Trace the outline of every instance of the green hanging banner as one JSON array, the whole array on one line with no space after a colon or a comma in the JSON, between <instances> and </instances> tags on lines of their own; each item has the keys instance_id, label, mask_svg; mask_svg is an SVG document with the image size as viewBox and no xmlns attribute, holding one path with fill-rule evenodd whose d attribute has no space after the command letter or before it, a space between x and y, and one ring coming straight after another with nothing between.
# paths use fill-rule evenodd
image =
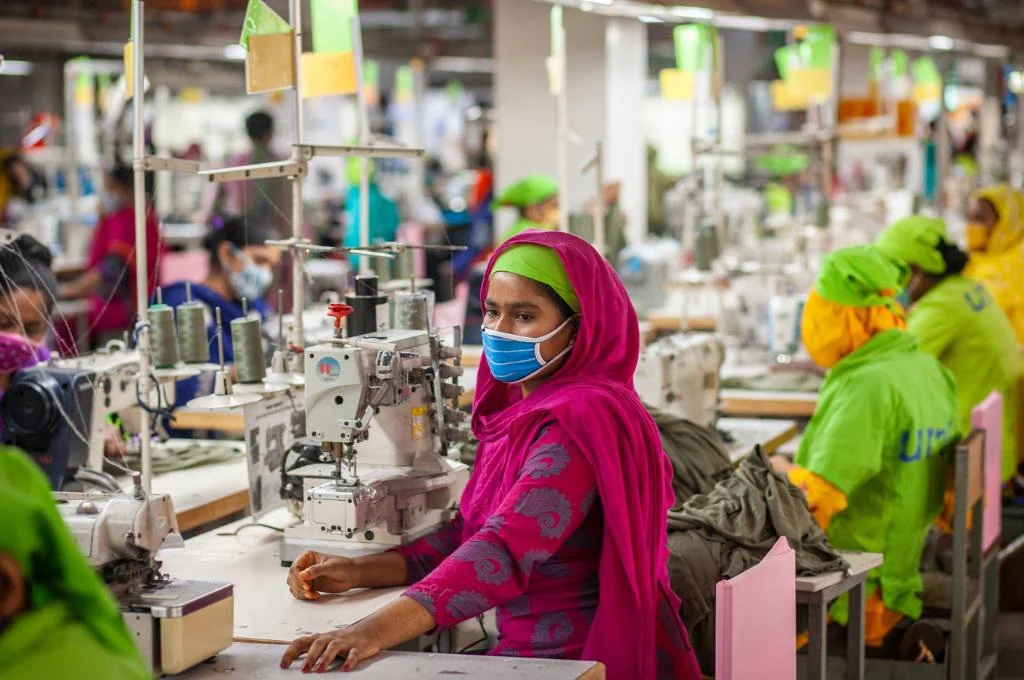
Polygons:
<instances>
[{"instance_id":1,"label":"green hanging banner","mask_svg":"<svg viewBox=\"0 0 1024 680\"><path fill-rule=\"evenodd\" d=\"M288 32L292 30L290 25L262 0L249 0L239 41L242 46L248 49L250 37L254 35L263 35Z\"/></svg>"},{"instance_id":2,"label":"green hanging banner","mask_svg":"<svg viewBox=\"0 0 1024 680\"><path fill-rule=\"evenodd\" d=\"M902 50L893 50L890 56L891 70L893 78L902 78L906 76L908 72L909 59L907 53Z\"/></svg>"},{"instance_id":3,"label":"green hanging banner","mask_svg":"<svg viewBox=\"0 0 1024 680\"><path fill-rule=\"evenodd\" d=\"M674 30L673 35L677 70L690 73L712 70L716 62L717 28L706 24L692 23L677 26Z\"/></svg>"},{"instance_id":4,"label":"green hanging banner","mask_svg":"<svg viewBox=\"0 0 1024 680\"><path fill-rule=\"evenodd\" d=\"M358 10L358 4L356 0L310 0L310 19L312 34L312 46L314 52L327 53L349 52L353 51L353 30L352 21Z\"/></svg>"},{"instance_id":5,"label":"green hanging banner","mask_svg":"<svg viewBox=\"0 0 1024 680\"><path fill-rule=\"evenodd\" d=\"M871 47L869 54L869 69L870 79L876 82L883 80L886 55L883 47Z\"/></svg>"}]
</instances>

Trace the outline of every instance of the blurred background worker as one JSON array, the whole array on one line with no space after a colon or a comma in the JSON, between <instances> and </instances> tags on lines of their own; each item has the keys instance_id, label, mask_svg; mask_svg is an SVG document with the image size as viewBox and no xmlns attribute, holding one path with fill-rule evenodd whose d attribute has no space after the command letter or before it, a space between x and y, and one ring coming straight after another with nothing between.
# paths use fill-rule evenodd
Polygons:
<instances>
[{"instance_id":1,"label":"blurred background worker","mask_svg":"<svg viewBox=\"0 0 1024 680\"><path fill-rule=\"evenodd\" d=\"M210 185L202 195L196 221L202 224L209 224L233 217L237 217L271 230L278 237L291 236L291 197L289 181L281 179L267 178L249 181L234 181ZM274 118L265 111L258 111L245 118L245 130L251 145L251 150L227 160L226 167L234 167L267 163L285 159L272 148L275 129Z\"/></svg>"},{"instance_id":2,"label":"blurred background worker","mask_svg":"<svg viewBox=\"0 0 1024 680\"><path fill-rule=\"evenodd\" d=\"M60 287L59 294L62 298L90 298L89 324L92 346L101 345L111 339L118 339L133 326L136 314L136 272L134 172L130 166L118 164L106 176L101 202L100 219L91 243L85 272L75 280ZM146 253L148 293L152 294L155 290L162 248L160 230L157 220L148 203L140 209L146 210Z\"/></svg>"},{"instance_id":3,"label":"blurred background worker","mask_svg":"<svg viewBox=\"0 0 1024 680\"><path fill-rule=\"evenodd\" d=\"M1006 314L1014 328L1018 344L1024 344L1024 196L1006 183L983 189L974 194L967 215L967 245L971 260L965 271L965 275L982 282Z\"/></svg>"},{"instance_id":4,"label":"blurred background worker","mask_svg":"<svg viewBox=\"0 0 1024 680\"><path fill-rule=\"evenodd\" d=\"M529 229L554 230L559 228L560 211L557 182L549 176L541 174L529 176L506 188L495 201L497 207L512 207L518 209L518 220L502 235L502 241Z\"/></svg>"},{"instance_id":5,"label":"blurred background worker","mask_svg":"<svg viewBox=\"0 0 1024 680\"><path fill-rule=\"evenodd\" d=\"M346 160L346 176L348 184L348 190L345 203L345 226L344 245L350 248L396 241L400 220L398 204L383 194L376 180L376 164L372 159L368 160L368 225L369 229L368 244L361 244L361 158L351 157ZM349 260L353 270L358 270L358 256L352 255Z\"/></svg>"},{"instance_id":6,"label":"blurred background worker","mask_svg":"<svg viewBox=\"0 0 1024 680\"><path fill-rule=\"evenodd\" d=\"M13 149L0 149L0 225L14 218L14 214L9 214L8 209L13 203L19 201L29 205L41 199L45 193L46 183L42 175L28 164L22 155Z\"/></svg>"},{"instance_id":7,"label":"blurred background worker","mask_svg":"<svg viewBox=\"0 0 1024 680\"><path fill-rule=\"evenodd\" d=\"M0 448L0 513L6 524L0 534L0 675L6 680L33 680L39 678L102 678L106 680L142 680L150 677L132 637L125 625L119 608L98 576L86 561L56 508L48 482L34 462L19 451L11 448Z\"/></svg>"},{"instance_id":8,"label":"blurred background worker","mask_svg":"<svg viewBox=\"0 0 1024 680\"><path fill-rule=\"evenodd\" d=\"M953 375L956 381L960 432L971 431L971 411L995 390L1002 395L1004 408L1002 446L1002 477L1004 482L1013 475L1017 464L1017 398L1021 367L1013 330L1006 317L983 286L976 281L961 275L968 262L968 254L946 240L946 224L941 220L917 215L896 222L882 233L877 240L878 250L910 267L910 278L906 287L911 304L907 332L916 338L921 350L936 357Z\"/></svg>"},{"instance_id":9,"label":"blurred background worker","mask_svg":"<svg viewBox=\"0 0 1024 680\"><path fill-rule=\"evenodd\" d=\"M889 651L902 634L893 631L903 618L918 619L922 613L920 562L927 530L942 509L948 459L946 448L958 440L955 384L949 372L934 358L919 350L914 337L906 333L904 312L895 300L896 291L906 278L906 269L869 245L839 249L824 258L816 286L808 295L802 321L802 338L813 361L827 371L816 410L805 431L794 465L776 459L778 468L787 470L791 481L804 491L813 514L835 548L883 553L885 563L867 579L866 644ZM836 622L846 625L849 602L844 596L829 611Z\"/></svg>"},{"instance_id":10,"label":"blurred background worker","mask_svg":"<svg viewBox=\"0 0 1024 680\"><path fill-rule=\"evenodd\" d=\"M251 314L256 314L265 322L270 310L266 298L272 287L275 269L281 261L281 251L279 247L264 244L268 237L267 232L236 218L227 220L222 227L211 230L203 243L209 255L209 273L202 283L186 284L185 280L173 283L162 290L163 301L167 305L176 308L187 301L189 287L192 299L206 305L207 338L211 348L211 358L217 355L215 309L221 309L225 363L231 364L235 359L230 325L233 320L243 317L243 298ZM179 406L212 390L214 373L207 372L197 377L176 384L176 401Z\"/></svg>"}]
</instances>

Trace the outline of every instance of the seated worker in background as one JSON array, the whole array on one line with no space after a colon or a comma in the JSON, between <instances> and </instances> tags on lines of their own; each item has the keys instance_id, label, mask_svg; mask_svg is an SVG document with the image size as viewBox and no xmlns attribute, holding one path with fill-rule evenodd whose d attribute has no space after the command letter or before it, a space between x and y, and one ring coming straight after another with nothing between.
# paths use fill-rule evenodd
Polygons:
<instances>
[{"instance_id":1,"label":"seated worker in background","mask_svg":"<svg viewBox=\"0 0 1024 680\"><path fill-rule=\"evenodd\" d=\"M672 466L662 448L658 430L632 385L639 354L638 317L619 278L590 244L570 234L531 231L508 241L492 258L485 285L484 357L478 376L472 427L481 444L455 520L416 541L390 552L351 559L308 552L298 558L289 573L289 588L296 599L319 600L321 592L343 592L353 588L411 585L404 596L350 627L296 639L284 654L283 667L305 653L305 669L327 668L338 658L348 667L437 628L450 628L496 607L499 636L493 655L596 660L606 665L609 678L698 680L701 676L667 576L667 510L673 505Z\"/></svg>"},{"instance_id":2,"label":"seated worker in background","mask_svg":"<svg viewBox=\"0 0 1024 680\"><path fill-rule=\"evenodd\" d=\"M811 511L835 548L883 553L885 563L870 575L867 582L866 641L870 647L889 647L889 634L903 617L918 619L922 612L920 562L927 531L942 509L949 447L957 441L958 412L953 377L935 358L919 350L915 338L905 332L904 312L893 297L906 277L906 269L869 245L837 250L824 258L816 287L808 295L802 318L802 339L813 361L829 371L821 388L818 406L804 433L794 466L776 457L776 468L788 471L791 482L805 491ZM848 601L845 595L829 610L835 622L846 625Z\"/></svg>"},{"instance_id":3,"label":"seated worker in background","mask_svg":"<svg viewBox=\"0 0 1024 680\"><path fill-rule=\"evenodd\" d=\"M45 196L46 182L44 177L27 163L22 155L13 149L0 149L0 225L14 218L8 209L16 198L25 204L31 204L40 200Z\"/></svg>"},{"instance_id":4,"label":"seated worker in background","mask_svg":"<svg viewBox=\"0 0 1024 680\"><path fill-rule=\"evenodd\" d=\"M558 199L558 186L556 180L546 175L538 174L529 176L506 188L495 201L497 207L513 207L518 209L518 219L501 237L502 242L527 230L558 230L560 215Z\"/></svg>"},{"instance_id":5,"label":"seated worker in background","mask_svg":"<svg viewBox=\"0 0 1024 680\"><path fill-rule=\"evenodd\" d=\"M1017 464L1017 388L1021 370L1020 359L1012 326L984 287L978 282L960 275L969 260L967 254L945 240L946 226L942 220L917 216L898 221L881 233L875 246L887 255L910 267L911 275L906 288L911 302L907 330L916 339L921 350L936 357L954 375L959 407L959 426L962 433L971 432L971 411L995 389L1003 396L1002 480L1013 477Z\"/></svg>"},{"instance_id":6,"label":"seated worker in background","mask_svg":"<svg viewBox=\"0 0 1024 680\"><path fill-rule=\"evenodd\" d=\"M118 165L105 176L104 190L101 196L101 214L89 251L86 272L73 281L61 286L58 292L61 298L90 298L89 322L94 346L99 346L112 339L120 339L124 333L133 327L136 316L136 256L134 188L134 172L130 166ZM158 222L149 205L143 207L146 211L147 251L145 255L147 267L147 282L149 296L155 290L162 247Z\"/></svg>"},{"instance_id":7,"label":"seated worker in background","mask_svg":"<svg viewBox=\"0 0 1024 680\"><path fill-rule=\"evenodd\" d=\"M277 238L291 236L291 197L290 182L279 178L265 178L256 180L241 180L222 183L209 184L200 197L200 205L194 218L198 224L219 224L221 220L236 217L251 223L260 224L271 230ZM225 167L236 167L268 163L284 159L272 149L275 127L274 118L267 111L256 111L245 118L245 130L251 144L250 150L226 160Z\"/></svg>"},{"instance_id":8,"label":"seated worker in background","mask_svg":"<svg viewBox=\"0 0 1024 680\"><path fill-rule=\"evenodd\" d=\"M55 302L56 280L50 266L53 259L50 251L31 236L23 235L7 246L0 248L0 399L9 384L13 373L49 359L51 354L44 344L50 327L50 318ZM0 421L0 435L4 429Z\"/></svg>"},{"instance_id":9,"label":"seated worker in background","mask_svg":"<svg viewBox=\"0 0 1024 680\"><path fill-rule=\"evenodd\" d=\"M4 517L5 527L0 533L0 676L7 680L33 680L37 678L102 678L106 680L140 680L152 677L146 668L132 636L124 624L120 610L100 579L84 558L76 541L66 527L55 505L48 482L35 464L19 450L0 447L0 517Z\"/></svg>"},{"instance_id":10,"label":"seated worker in background","mask_svg":"<svg viewBox=\"0 0 1024 680\"><path fill-rule=\"evenodd\" d=\"M375 179L376 173L376 165L373 159L369 159L368 175L369 239L368 244L362 244L360 230L361 158L351 157L346 160L346 174L348 189L345 205L345 227L344 246L351 248L367 245L396 241L398 229L401 223L397 203L382 193ZM358 270L359 257L353 254L350 258L350 264L353 270Z\"/></svg>"},{"instance_id":11,"label":"seated worker in background","mask_svg":"<svg viewBox=\"0 0 1024 680\"><path fill-rule=\"evenodd\" d=\"M265 245L267 239L273 238L268 230L261 229L252 224L246 225L242 219L234 218L226 221L223 226L212 230L205 239L204 246L209 253L209 272L204 282L188 285L183 281L176 282L162 289L163 304L176 308L187 301L187 291L190 286L192 299L206 305L207 334L212 361L217 361L215 308L220 308L223 333L224 357L226 364L235 361L230 326L231 321L243 317L242 299L245 298L250 313L256 313L265 321L269 311L265 298L274 280L274 268L281 261L280 247ZM176 383L176 405L182 406L195 397L210 393L213 388L213 372L207 372L197 377Z\"/></svg>"},{"instance_id":12,"label":"seated worker in background","mask_svg":"<svg viewBox=\"0 0 1024 680\"><path fill-rule=\"evenodd\" d=\"M1018 344L1024 344L1024 196L1009 185L1003 184L983 189L975 193L967 214L967 246L971 258L964 274L980 282L987 288L1009 319L1014 329Z\"/></svg>"}]
</instances>

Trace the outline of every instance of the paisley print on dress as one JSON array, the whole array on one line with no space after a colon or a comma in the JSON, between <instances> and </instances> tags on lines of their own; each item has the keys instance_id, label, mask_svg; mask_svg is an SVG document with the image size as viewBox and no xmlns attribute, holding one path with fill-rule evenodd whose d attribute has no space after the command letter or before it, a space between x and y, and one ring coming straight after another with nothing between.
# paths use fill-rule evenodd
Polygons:
<instances>
[{"instance_id":1,"label":"paisley print on dress","mask_svg":"<svg viewBox=\"0 0 1024 680\"><path fill-rule=\"evenodd\" d=\"M565 447L557 443L549 443L541 446L532 453L524 466L522 474L536 480L546 479L560 475L569 464L571 458Z\"/></svg>"},{"instance_id":2,"label":"paisley print on dress","mask_svg":"<svg viewBox=\"0 0 1024 680\"><path fill-rule=\"evenodd\" d=\"M536 518L540 531L541 536L545 538L560 538L565 532L572 518L572 508L566 496L555 489L546 487L540 487L529 490L518 499L515 506L515 511L519 514L529 517Z\"/></svg>"},{"instance_id":3,"label":"paisley print on dress","mask_svg":"<svg viewBox=\"0 0 1024 680\"><path fill-rule=\"evenodd\" d=\"M493 585L501 585L510 579L513 565L509 553L501 546L481 540L474 540L464 544L452 554L452 558L473 563L477 579L483 583Z\"/></svg>"},{"instance_id":4,"label":"paisley print on dress","mask_svg":"<svg viewBox=\"0 0 1024 680\"><path fill-rule=\"evenodd\" d=\"M465 620L481 614L492 607L485 596L480 593L473 591L462 591L452 596L446 607L449 614L457 620Z\"/></svg>"}]
</instances>

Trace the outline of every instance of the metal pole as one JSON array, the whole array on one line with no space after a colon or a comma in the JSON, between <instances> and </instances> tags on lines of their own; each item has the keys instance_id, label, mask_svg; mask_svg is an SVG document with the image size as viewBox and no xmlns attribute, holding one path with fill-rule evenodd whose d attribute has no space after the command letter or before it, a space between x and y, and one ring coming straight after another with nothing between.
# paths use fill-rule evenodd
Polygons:
<instances>
[{"instance_id":1,"label":"metal pole","mask_svg":"<svg viewBox=\"0 0 1024 680\"><path fill-rule=\"evenodd\" d=\"M151 388L150 371L150 333L148 323L148 272L146 218L145 174L143 168L145 154L144 121L144 0L134 0L133 88L133 143L135 246L137 311L140 323L138 333L139 373L139 392L148 398ZM149 414L143 414L140 426L140 446L143 487L148 493L151 489L152 465L151 438L151 428Z\"/></svg>"},{"instance_id":2,"label":"metal pole","mask_svg":"<svg viewBox=\"0 0 1024 680\"><path fill-rule=\"evenodd\" d=\"M295 124L295 144L302 144L304 136L303 105L301 67L303 45L302 12L302 0L289 0L289 18L293 29L294 43L294 88L293 113ZM305 347L302 317L304 306L304 277L303 252L295 247L292 252L292 308L293 322L290 342L295 346L301 348ZM303 206L302 176L294 176L292 180L292 237L296 243L301 239L304 213ZM304 352L293 353L295 369L302 372ZM300 160L298 147L292 146L292 160Z\"/></svg>"},{"instance_id":3,"label":"metal pole","mask_svg":"<svg viewBox=\"0 0 1024 680\"><path fill-rule=\"evenodd\" d=\"M722 95L724 84L724 63L723 40L720 32L716 31L715 42L712 48L716 51L713 57L715 81L712 85L716 109L716 130L712 144L714 149L721 151L722 145L724 110ZM724 154L718 153L710 157L715 165L714 169L715 195L715 222L717 249L720 258L725 246L724 178Z\"/></svg>"},{"instance_id":4,"label":"metal pole","mask_svg":"<svg viewBox=\"0 0 1024 680\"><path fill-rule=\"evenodd\" d=\"M603 144L599 141L596 145L595 164L595 169L597 189L597 194L594 211L594 244L599 253L603 256L607 255L607 249L605 228L607 209L604 198L603 189L604 189Z\"/></svg>"},{"instance_id":5,"label":"metal pole","mask_svg":"<svg viewBox=\"0 0 1024 680\"><path fill-rule=\"evenodd\" d=\"M359 142L360 146L366 146L369 141L369 127L368 114L365 95L363 65L364 58L359 15L358 11L353 14L352 20L353 48L355 62L357 89L356 93ZM359 245L365 247L370 245L369 212L369 168L370 158L366 156L360 156L360 198ZM359 269L361 274L371 273L370 258L364 255L359 257Z\"/></svg>"},{"instance_id":6,"label":"metal pole","mask_svg":"<svg viewBox=\"0 0 1024 680\"><path fill-rule=\"evenodd\" d=\"M558 27L558 44L556 53L559 88L556 99L557 141L557 155L559 194L559 230L563 232L569 232L569 199L568 184L569 180L568 159L569 121L567 87L567 61L566 32L564 26L564 22L560 20Z\"/></svg>"},{"instance_id":7,"label":"metal pole","mask_svg":"<svg viewBox=\"0 0 1024 680\"><path fill-rule=\"evenodd\" d=\"M64 67L64 103L65 111L64 122L66 153L67 190L69 201L69 209L73 220L77 218L80 189L77 172L78 164L76 145L75 122L76 114L75 110L76 104L75 93L76 61L67 61Z\"/></svg>"}]
</instances>

